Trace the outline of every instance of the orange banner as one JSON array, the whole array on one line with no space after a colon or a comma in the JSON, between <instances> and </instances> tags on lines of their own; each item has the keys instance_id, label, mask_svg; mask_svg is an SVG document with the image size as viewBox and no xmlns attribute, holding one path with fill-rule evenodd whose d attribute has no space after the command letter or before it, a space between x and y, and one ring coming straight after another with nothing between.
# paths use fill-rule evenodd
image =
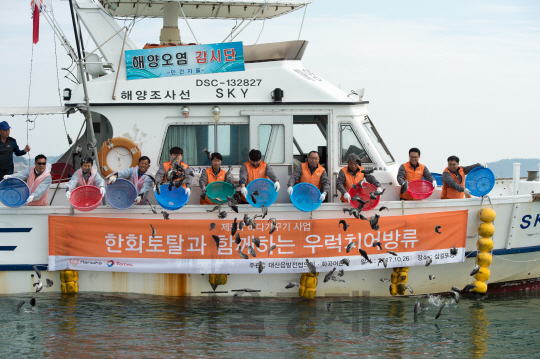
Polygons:
<instances>
[{"instance_id":1,"label":"orange banner","mask_svg":"<svg viewBox=\"0 0 540 359\"><path fill-rule=\"evenodd\" d=\"M463 261L467 223L467 210L379 218L379 231L373 231L367 221L348 218L346 222L350 225L345 232L338 224L339 219L293 220L279 220L275 232L269 234L271 224L265 220L257 219L256 229L250 226L238 231L241 238L240 246L235 243L235 236L231 234L232 220L182 220L110 218L61 216L49 216L49 260L52 270L73 268L92 270L116 270L154 272L180 272L209 273L209 267L216 271L216 265L227 273L236 273L231 267L262 261L270 267L277 262L280 267L285 263L295 263L309 258L332 262L347 257L360 269L377 268L377 258L388 258L389 267L417 265L423 265L426 255L433 256L433 264L449 263ZM373 263L368 262L359 255L358 246L366 251ZM346 245L356 241L356 248L346 254ZM454 246L459 250L458 256L450 255L448 250ZM249 256L249 261L241 259L238 249ZM248 245L255 250L256 258L248 254ZM220 243L218 248L212 235L220 237ZM260 246L256 247L253 242L254 237L260 239ZM371 246L376 241L381 242L381 249ZM293 264L285 264L285 268L297 269ZM210 223L216 223L216 229L210 230ZM400 256L389 255L387 251L393 251ZM151 224L157 233L152 237ZM440 234L435 231L435 226L440 226ZM272 253L268 251L271 246L276 246ZM197 260L201 260L197 269Z\"/></svg>"}]
</instances>

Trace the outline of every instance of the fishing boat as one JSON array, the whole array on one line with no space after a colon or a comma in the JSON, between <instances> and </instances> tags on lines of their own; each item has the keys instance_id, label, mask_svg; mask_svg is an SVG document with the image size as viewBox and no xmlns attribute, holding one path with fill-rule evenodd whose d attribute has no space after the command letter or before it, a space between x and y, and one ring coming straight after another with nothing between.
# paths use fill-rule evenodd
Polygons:
<instances>
[{"instance_id":1,"label":"fishing boat","mask_svg":"<svg viewBox=\"0 0 540 359\"><path fill-rule=\"evenodd\" d=\"M64 106L44 108L0 109L3 116L81 112L85 117L81 134L56 164L55 182L49 191L50 206L0 207L1 229L0 294L33 291L34 265L57 284L46 291L66 291L67 283L77 283L73 292L116 292L179 296L232 296L239 293L257 293L262 296L298 295L296 287L284 289L291 281L312 288L313 295L354 295L391 296L393 285L400 283L392 273L407 273L405 283L417 294L448 292L453 285L460 288L476 280L470 274L477 261L481 209L492 209L497 217L484 222L494 224L493 247L488 249L491 264L487 292L537 287L540 279L540 181L519 179L519 165L515 165L512 179L497 179L488 196L441 200L441 187L437 187L427 199L402 202L396 178L399 165L377 131L361 91L344 92L303 66L302 60L309 41L301 40L251 45L233 41L251 22L277 17L307 8L309 1L283 0L241 0L229 1L71 0L76 46L70 45L51 12L41 11L77 66L78 83L64 91ZM169 219L165 219L153 193L147 199L157 207L156 215L148 205L136 205L122 211L105 202L87 213L74 209L63 195L70 171L77 170L81 154L92 154L102 175L135 166L141 154L150 157L153 174L168 159L170 147L183 147L183 161L194 171L193 186L187 203L178 210L168 210ZM247 161L250 148L262 151L264 161L271 165L282 186L275 201L268 209L268 217L240 230L242 253L258 237L261 245L246 260L239 256L231 226L233 219L261 214L261 209L248 204L239 205L239 214L224 206L228 217L221 219L200 202L199 176L210 164L204 150L222 153L224 167L232 167L233 183L238 184L240 166ZM342 202L335 183L351 152L359 156L365 170L372 170L384 190L377 207L360 212L369 218L379 213L379 230L372 229L368 221L357 219L342 211L351 205ZM285 187L292 172L312 151L318 152L331 184L328 198L314 211L300 211L291 201ZM182 44L178 24L193 19L237 19L241 23L213 44ZM117 19L164 18L160 40L139 49ZM82 49L79 40L83 28L96 44L96 49ZM323 281L324 275L334 269L345 271L341 281ZM306 259L315 265L319 282L300 277L309 270ZM277 230L270 234L268 218L276 218ZM350 225L345 232L338 222L343 218ZM353 241L357 246L348 253L346 247ZM370 259L363 257L357 249L363 248ZM222 240L216 247L212 235Z\"/></svg>"}]
</instances>

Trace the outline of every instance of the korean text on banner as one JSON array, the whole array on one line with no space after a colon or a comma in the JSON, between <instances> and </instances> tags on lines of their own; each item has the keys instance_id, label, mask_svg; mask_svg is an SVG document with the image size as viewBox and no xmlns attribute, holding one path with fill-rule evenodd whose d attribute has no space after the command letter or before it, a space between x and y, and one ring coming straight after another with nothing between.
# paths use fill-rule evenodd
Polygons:
<instances>
[{"instance_id":1,"label":"korean text on banner","mask_svg":"<svg viewBox=\"0 0 540 359\"><path fill-rule=\"evenodd\" d=\"M49 216L49 270L67 269L161 273L254 273L260 260L266 265L265 273L307 272L304 262L307 257L323 270L326 266L338 266L341 259L349 257L350 263L348 270L365 270L381 268L378 258L387 258L389 268L424 265L427 256L431 257L434 265L464 261L467 221L467 210L455 211L379 218L380 231L373 231L367 221L348 219L350 227L345 231L338 227L338 219L296 220L278 220L277 229L272 235L268 235L270 223L259 220L255 228L245 227L239 232L242 239L239 247L245 254L250 244L258 255L247 260L240 258L231 228L232 221L140 219L55 216ZM358 246L368 253L372 263L365 260L358 251ZM357 242L357 247L347 254L345 247L352 242ZM458 255L451 255L449 249L455 246L458 251ZM256 247L252 242L255 237L260 239L260 247ZM220 236L220 245L216 246L213 235ZM381 242L382 250L371 245L377 241ZM151 223L158 233L152 238ZM209 225L216 222L216 229L209 231ZM435 226L441 226L440 234L435 232ZM275 245L275 249L269 255L268 250ZM387 251L397 252L398 256L391 255Z\"/></svg>"},{"instance_id":2,"label":"korean text on banner","mask_svg":"<svg viewBox=\"0 0 540 359\"><path fill-rule=\"evenodd\" d=\"M200 45L163 47L137 50L129 50L125 51L126 70L128 80L153 78L183 76L228 72L245 71L244 60L243 46L242 42L232 42L230 43L224 43Z\"/></svg>"}]
</instances>

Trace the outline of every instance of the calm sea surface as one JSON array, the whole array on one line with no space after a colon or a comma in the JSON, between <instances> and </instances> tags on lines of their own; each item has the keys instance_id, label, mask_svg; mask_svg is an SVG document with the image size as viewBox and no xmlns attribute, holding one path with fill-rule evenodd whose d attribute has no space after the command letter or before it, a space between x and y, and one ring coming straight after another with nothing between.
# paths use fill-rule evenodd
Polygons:
<instances>
[{"instance_id":1,"label":"calm sea surface","mask_svg":"<svg viewBox=\"0 0 540 359\"><path fill-rule=\"evenodd\" d=\"M36 294L37 306L33 311L29 305L31 294L0 296L0 358L173 358L335 358L357 356L367 357L404 358L428 356L444 358L540 358L540 291L519 294L493 295L480 302L473 298L463 298L457 305L451 297L430 297L418 298L427 307L415 317L413 310L416 298L381 298L369 297L320 298L310 303L297 297L285 298L260 298L255 294L246 293L237 297L183 298L140 295L91 293L69 296L47 293ZM440 303L447 303L440 318L435 319ZM20 313L15 312L19 300L27 301ZM330 311L326 310L325 303L330 303Z\"/></svg>"}]
</instances>

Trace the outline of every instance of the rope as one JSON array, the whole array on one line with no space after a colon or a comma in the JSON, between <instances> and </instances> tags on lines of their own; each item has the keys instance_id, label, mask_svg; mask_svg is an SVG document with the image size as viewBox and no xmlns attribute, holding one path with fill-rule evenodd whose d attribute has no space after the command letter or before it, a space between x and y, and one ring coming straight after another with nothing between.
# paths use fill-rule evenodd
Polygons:
<instances>
[{"instance_id":1,"label":"rope","mask_svg":"<svg viewBox=\"0 0 540 359\"><path fill-rule=\"evenodd\" d=\"M62 105L62 99L59 80L58 62L57 55L57 51L56 36L53 35L54 42L55 60L56 65L57 83L57 87L59 99L59 104ZM66 134L69 142L69 136L66 125L65 120L65 116L62 112L62 118L65 131ZM51 13L53 17L54 15L51 7Z\"/></svg>"},{"instance_id":2,"label":"rope","mask_svg":"<svg viewBox=\"0 0 540 359\"><path fill-rule=\"evenodd\" d=\"M29 78L29 88L28 92L27 111L27 146L29 142L29 122L31 121L29 117L29 107L30 101L32 76L33 64L33 57L34 43L32 43L31 54L31 62ZM28 167L30 167L30 151L27 153L28 157Z\"/></svg>"},{"instance_id":3,"label":"rope","mask_svg":"<svg viewBox=\"0 0 540 359\"><path fill-rule=\"evenodd\" d=\"M305 16L305 15L307 11L307 8L308 4L307 6L306 4L305 9L302 20L301 27L299 32L298 41L300 38L302 29Z\"/></svg>"},{"instance_id":4,"label":"rope","mask_svg":"<svg viewBox=\"0 0 540 359\"><path fill-rule=\"evenodd\" d=\"M540 260L540 257L532 260L522 261L518 261L507 259L497 255L492 257L497 258L507 261L517 263L522 263L533 262L539 260Z\"/></svg>"},{"instance_id":5,"label":"rope","mask_svg":"<svg viewBox=\"0 0 540 359\"><path fill-rule=\"evenodd\" d=\"M197 44L199 44L199 43L193 31L190 26L188 21L183 11L183 4L179 4L179 6L185 21Z\"/></svg>"},{"instance_id":6,"label":"rope","mask_svg":"<svg viewBox=\"0 0 540 359\"><path fill-rule=\"evenodd\" d=\"M261 35L264 29L265 22L266 18L265 20L264 18L263 23L261 30L257 39L255 43L256 45L257 43L258 42Z\"/></svg>"}]
</instances>

